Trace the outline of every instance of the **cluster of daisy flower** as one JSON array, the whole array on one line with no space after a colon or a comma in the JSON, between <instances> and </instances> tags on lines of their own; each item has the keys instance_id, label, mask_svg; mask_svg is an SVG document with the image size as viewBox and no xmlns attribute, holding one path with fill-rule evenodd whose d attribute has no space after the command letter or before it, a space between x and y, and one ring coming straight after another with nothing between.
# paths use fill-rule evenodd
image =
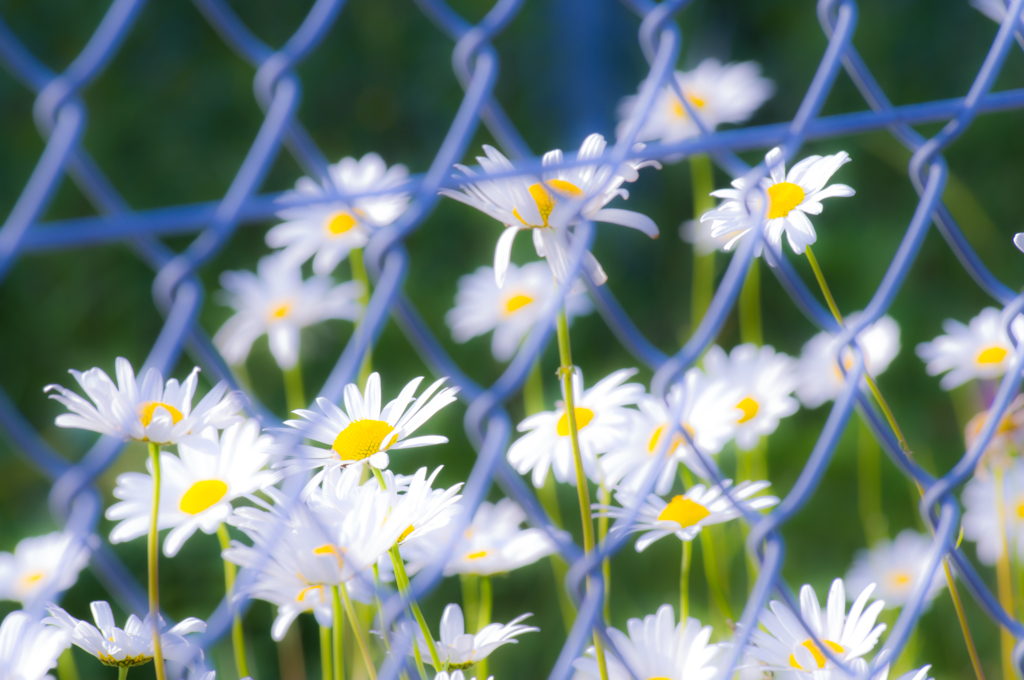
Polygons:
<instances>
[{"instance_id":1,"label":"cluster of daisy flower","mask_svg":"<svg viewBox=\"0 0 1024 680\"><path fill-rule=\"evenodd\" d=\"M550 557L556 576L566 574L557 554L561 528L524 527L527 515L514 501L482 502L469 517L457 484L441 483L442 468L395 471L405 449L445 445L447 437L420 433L434 415L457 400L458 388L416 377L386 402L381 377L376 371L345 387L340 404L323 397L305 401L300 370L300 329L331 319L358 320L371 291L360 254L376 231L398 220L409 204L407 169L372 153L333 164L319 181L304 176L281 200L280 223L269 230L265 243L278 251L259 260L255 272L224 272L220 296L236 312L217 332L214 343L240 373L255 341L264 335L284 377L292 419L275 428L245 414L247 399L222 381L196 403L198 367L182 383L150 367L139 380L127 359L117 358L114 381L100 368L71 373L86 396L56 384L44 389L68 409L55 424L149 445L148 471L121 473L105 516L116 523L108 537L113 544L149 537L150 613L141 619L133 612L120 629L108 602L92 602L93 626L54 604L90 560L90 541L64 532L24 539L11 553L0 553L0 597L23 604L0 625L0 677L41 680L72 643L121 672L154 661L159 680L170 660L172 673L211 680L198 638L207 625L194 616L168 627L159 613L157 574L159 532L165 558L174 559L197 530L218 538L235 628L233 639L237 675L248 675L239 603L253 597L277 607L270 637L283 642L299 616L311 614L320 627L324 680L345 680L339 645L347 618L370 679L384 656L407 648L424 680L428 663L439 680L461 680L472 665L484 679L492 652L539 628L524 624L526 612L504 624L491 622L491 578ZM635 96L622 101L617 136L632 143L626 159L612 164L601 134L587 136L573 159L550 150L536 169L520 168L486 144L475 168L457 165L457 187L440 192L499 220L493 264L459 278L455 306L445 317L457 344L492 332L491 351L497 362L510 361L531 329L559 314L561 398L548 408L540 369L507 462L542 491L554 523L560 522L555 484L576 486L588 551L595 510L604 542L638 533L636 552L669 535L680 539L685 575L691 541L708 538L712 526L759 515L779 503L765 478L723 479L714 458L731 446L741 460L764 455L767 438L802 407L814 409L839 396L858 350L864 358L865 386L886 371L900 351L900 327L890 316L878 317L847 343L830 331L813 335L794 358L766 344L745 342L727 351L715 344L661 397L630 381L639 371L623 367L586 388L582 370L570 362L569 322L593 311L582 284L603 285L608 275L589 251L573 273L574 226L593 221L625 226L656 239L660 230L648 215L608 206L657 161L642 159L646 142L671 143L750 118L775 90L753 62L726 65L710 58L691 71L674 73L641 121ZM924 569L931 538L908 528L856 555L848 574L832 583L824 612L811 585L800 589L799 605L772 600L741 651L740 672L810 680L850 679L872 667L885 679L894 660L872 654L887 626L877 622L882 609L902 606L920 586L934 599L947 583ZM813 259L814 225L826 198L854 196L852 187L828 182L850 159L846 152L803 158L786 171L784 152L776 147L764 157L768 175L753 185L740 178L710 195L722 201L690 225L690 238L701 251L730 250L751 234L762 233L770 265L781 253L783 234L792 252ZM684 583L679 620L671 604L605 633L573 663L578 675L607 680L711 680L720 674L731 649L689 613ZM985 563L1024 558L1024 399L1018 398L1000 423L974 480L964 489L964 533ZM975 380L981 402L1013 360L1024 319L987 307L966 326L950 319L943 335L916 348L947 391ZM464 599L446 606L435 635L409 591L409 576L434 565L463 582ZM410 615L394 626L378 618L374 636L360 614L378 612L392 582L405 598ZM539 262L512 263L513 242L520 230L530 232ZM984 409L965 428L968 447L985 427ZM332 277L347 258L353 280L337 283ZM859 325L861 315L836 313L839 325ZM590 504L588 482L599 489L599 503ZM901 677L925 680L926 666Z\"/></svg>"}]
</instances>

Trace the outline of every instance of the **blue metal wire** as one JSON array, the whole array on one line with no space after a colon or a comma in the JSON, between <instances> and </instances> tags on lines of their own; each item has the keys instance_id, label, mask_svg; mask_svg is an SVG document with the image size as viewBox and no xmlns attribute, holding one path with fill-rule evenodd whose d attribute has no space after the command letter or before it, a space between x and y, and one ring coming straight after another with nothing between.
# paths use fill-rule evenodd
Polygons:
<instances>
[{"instance_id":1,"label":"blue metal wire","mask_svg":"<svg viewBox=\"0 0 1024 680\"><path fill-rule=\"evenodd\" d=\"M987 424L953 469L938 479L922 469L898 441L861 386L865 363L853 337L886 313L915 260L922 241L933 223L976 284L1006 308L1006 322L1024 307L1024 298L996 278L975 253L941 199L948 171L942 153L980 114L1024 108L1024 89L990 92L1015 39L1024 46L1020 21L1024 0L1013 0L970 90L964 97L894 107L851 43L858 17L855 0L820 0L816 12L829 43L793 121L702 134L673 144L650 144L641 155L658 160L708 152L730 176L745 176L752 191L768 170L762 165L750 169L735 152L779 146L790 160L805 141L886 129L913 153L908 174L920 197L895 256L856 325L841 329L782 252L766 244L776 265L771 269L795 304L816 325L835 334L853 351L854 362L845 372L845 384L793 489L769 515L744 515L750 525L749 548L761 565L719 677L729 677L771 593L791 602L793 593L780 575L786 548L779 530L813 496L855 407L893 463L925 490L920 512L935 535L926 570L882 648L889 659L898 656L922 611L931 577L947 557L979 607L1022 641L1024 626L1003 609L953 541L960 511L954 492L971 474L1020 385L1024 371L1024 343L1016 341L1011 366L1000 383ZM267 172L284 146L307 173L323 179L328 160L296 117L302 89L295 67L318 47L343 10L344 0L318 0L283 47L275 51L254 35L224 0L194 0L195 7L221 38L254 71L253 92L265 118L222 200L135 211L80 144L89 119L81 93L109 66L146 5L142 0L114 0L84 48L65 70L56 74L29 51L0 19L0 64L36 95L32 116L47 144L0 231L0 282L22 254L124 241L154 270L153 299L166 320L144 365L168 372L187 349L213 377L235 383L228 367L196 320L207 296L196 274L226 245L239 226L264 221L281 208L281 194L259 193ZM403 290L410 263L404 242L431 215L440 188L456 186L450 168L465 156L477 127L483 123L509 156L520 160L513 174L539 171L540 163L493 94L501 60L491 41L516 17L525 0L498 0L479 24L470 23L442 0L413 0L432 23L455 42L451 67L466 93L430 168L404 186L414 199L399 221L375 234L365 252L374 290L366 311L319 394L336 402L391 316L432 373L449 376L468 405L464 428L479 456L464 490L466 511L457 522L467 523L494 480L525 509L531 523L547 530L571 565L565 586L580 606L579 615L549 677L564 680L601 619L602 587L581 587L588 574L600 586L600 561L627 544L621 535L587 557L563 532L556 531L531 490L504 460L513 424L505 405L520 390L533 363L550 341L557 311L569 288L563 283L501 377L489 388L474 383L434 337ZM94 481L118 458L124 443L103 436L75 465L50 448L0 388L0 426L26 461L53 481L49 504L57 521L91 548L91 569L125 609L142 613L146 606L144 590L94 531L103 506ZM759 223L752 237L741 242L701 324L680 351L669 357L644 337L608 288L583 278L602 318L637 361L655 371L651 392L664 395L713 341L732 308L761 238ZM679 88L672 74L683 42L676 20L689 0L623 0L642 20L638 40L650 67L626 133L605 151L604 161L615 164L638 155L632 143L663 85ZM99 216L49 222L41 221L65 174L82 190ZM818 117L841 69L846 69L869 110ZM223 601L212 616L204 644L211 644L224 635L241 604ZM593 238L592 224L581 223L570 253L570 280L580 273L583 254ZM419 598L438 586L443 564L425 567L412 581L412 595ZM381 669L381 680L396 680L410 640L395 636L393 654ZM384 624L406 615L402 599L394 594L384 603ZM197 234L181 252L171 251L160 237ZM947 123L934 137L926 138L910 126L927 122ZM254 399L250 411L269 425L278 423L275 416ZM284 486L293 503L301 485L296 478ZM656 468L642 486L648 491L655 485ZM718 474L711 458L703 456L713 475ZM657 453L664 460L670 435ZM837 663L826 644L817 647ZM1014 659L1024 659L1020 643Z\"/></svg>"}]
</instances>

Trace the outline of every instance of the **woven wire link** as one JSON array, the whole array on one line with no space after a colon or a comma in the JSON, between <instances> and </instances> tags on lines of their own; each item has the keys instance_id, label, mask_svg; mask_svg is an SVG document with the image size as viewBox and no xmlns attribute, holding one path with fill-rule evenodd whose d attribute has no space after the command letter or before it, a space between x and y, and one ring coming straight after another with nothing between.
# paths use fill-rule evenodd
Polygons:
<instances>
[{"instance_id":1,"label":"woven wire link","mask_svg":"<svg viewBox=\"0 0 1024 680\"><path fill-rule=\"evenodd\" d=\"M919 510L934 534L926 569L867 674L878 674L885 659L897 658L922 612L928 585L946 557L981 609L1021 641L1024 626L1005 611L953 541L961 510L953 492L972 473L1022 380L1024 344L1009 331L1016 348L980 435L949 472L935 479L905 452L861 386L865 360L852 338L887 312L933 223L978 287L1007 308L1006 320L1024 309L1024 299L987 270L941 200L948 173L942 153L982 113L1024 107L1024 89L989 93L1015 40L1024 47L1023 0L1013 0L971 88L963 98L894 107L850 42L858 20L855 0L820 0L816 12L829 44L792 122L713 132L675 143L648 145L642 155L654 159L709 153L722 170L754 187L767 171L763 164L751 169L734 152L779 145L789 161L807 140L885 129L913 153L908 173L920 199L889 268L857 323L842 330L795 272L782 250L771 249L777 265L771 269L794 303L814 325L841 335L855 358L816 443L790 494L768 515L743 514L750 528L748 547L761 565L719 677L730 677L762 609L773 593L800 611L781 573L786 548L779 529L812 498L855 407L897 467L926 490ZM224 197L216 202L133 210L80 143L88 119L81 92L105 70L133 28L145 4L143 0L114 0L83 50L63 72L55 73L29 52L0 18L0 63L36 95L32 115L47 145L0 232L0 284L20 254L124 241L155 271L153 298L165 321L141 372L152 366L167 374L187 348L207 372L237 388L230 369L196 319L206 296L197 274L227 243L241 224L271 218L281 207L280 195L258 193L283 145L308 174L323 179L328 161L295 115L302 95L295 67L317 47L342 12L345 0L318 0L282 48L274 50L254 35L224 0L192 0L203 17L238 56L256 69L253 86L264 120ZM409 180L410 206L396 222L374 234L365 251L374 290L368 306L319 395L336 402L391 316L433 374L449 376L468 405L464 428L479 456L464 489L466 511L455 521L466 524L494 481L524 508L532 525L546 529L571 567L565 585L580 611L549 678L565 680L602 615L601 559L624 548L626 535L615 534L590 556L553 527L532 491L504 459L513 425L504 404L519 392L535 359L551 339L555 316L569 289L564 283L501 377L487 388L472 382L445 351L402 290L410 263L404 242L432 213L441 187L454 186L449 171L462 157L481 122L516 163L515 173L538 172L540 163L493 95L500 61L491 41L514 18L526 0L499 0L478 24L469 23L442 0L414 0L419 8L455 45L451 64L465 94L428 171ZM95 531L103 506L95 481L118 457L125 443L103 436L74 466L45 442L0 387L0 424L25 459L54 482L49 499L54 518L91 550L91 569L125 609L143 614L147 608L145 591ZM582 274L581 263L594 234L590 223L579 224L569 257L572 275L581 274L599 313L625 348L655 373L650 391L662 397L713 341L734 304L762 236L759 223L751 217L754 233L736 251L703 320L679 352L668 357L643 336L606 286L597 287ZM614 165L634 156L633 143L662 86L679 87L672 75L683 40L675 20L689 0L623 0L642 20L638 41L650 66L627 131L601 160ZM79 187L100 216L39 224L65 174ZM842 68L854 82L870 110L824 117L818 115ZM246 603L223 600L211 617L202 644L209 647L227 632L234 613ZM396 680L411 639L396 639L380 673L381 680ZM411 597L422 597L440 583L443 563L424 568L411 582ZM385 626L407 615L399 594L388 594L381 613ZM196 233L186 249L175 253L159 240L161 236ZM920 136L911 124L947 121L935 137ZM252 413L269 425L280 422L253 397ZM301 486L294 477L284 487L293 503ZM711 458L698 452L714 479L722 478ZM840 667L827 644L817 648ZM664 461L671 432L656 454ZM641 492L653 489L655 468ZM1020 669L1024 646L1014 655ZM670 420L678 433L679 412ZM588 574L596 587L583 588Z\"/></svg>"}]
</instances>

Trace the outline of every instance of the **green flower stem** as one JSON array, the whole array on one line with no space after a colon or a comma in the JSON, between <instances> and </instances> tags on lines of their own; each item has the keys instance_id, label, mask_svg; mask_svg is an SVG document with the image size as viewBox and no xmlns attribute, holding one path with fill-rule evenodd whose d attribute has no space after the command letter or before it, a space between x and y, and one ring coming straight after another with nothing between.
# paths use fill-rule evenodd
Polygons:
<instances>
[{"instance_id":1,"label":"green flower stem","mask_svg":"<svg viewBox=\"0 0 1024 680\"><path fill-rule=\"evenodd\" d=\"M584 549L587 554L592 553L595 548L594 529L589 492L588 481L583 469L582 456L580 448L575 409L575 400L572 381L573 369L570 338L564 305L557 318L557 334L559 354L561 363L559 373L562 380L565 397L565 406L574 461L583 533ZM608 680L608 673L604 650L600 635L595 629L593 636L601 680ZM588 574L587 585L589 591L592 584Z\"/></svg>"},{"instance_id":2,"label":"green flower stem","mask_svg":"<svg viewBox=\"0 0 1024 680\"><path fill-rule=\"evenodd\" d=\"M984 675L980 660L968 625L960 596L947 557L943 563L948 588L956 610L962 632L977 680L984 680ZM905 454L910 458L914 455L896 421L893 413L870 374L865 369L864 376L874 397ZM805 252L823 294L834 317L841 327L845 327L845 323L811 248L807 245ZM919 495L923 497L924 491L915 479L915 485Z\"/></svg>"},{"instance_id":3,"label":"green flower stem","mask_svg":"<svg viewBox=\"0 0 1024 680\"><path fill-rule=\"evenodd\" d=\"M602 562L602 571L605 592L603 612L604 619L607 626L610 622L611 570L610 558L605 558ZM609 518L605 515L598 517L598 545L603 547L609 530ZM611 495L603 483L598 486L598 502L605 505L611 504Z\"/></svg>"},{"instance_id":4,"label":"green flower stem","mask_svg":"<svg viewBox=\"0 0 1024 680\"><path fill-rule=\"evenodd\" d=\"M344 621L341 600L339 591L340 587L336 585L331 587L333 602L333 616L332 635L333 657L333 674L334 680L344 680Z\"/></svg>"},{"instance_id":5,"label":"green flower stem","mask_svg":"<svg viewBox=\"0 0 1024 680\"><path fill-rule=\"evenodd\" d=\"M362 634L356 614L349 595L344 587L335 587L340 591L345 611L349 619L350 624L369 676L370 680L376 680L377 676L375 667L367 644Z\"/></svg>"},{"instance_id":6,"label":"green flower stem","mask_svg":"<svg viewBox=\"0 0 1024 680\"><path fill-rule=\"evenodd\" d=\"M493 601L492 584L490 576L480 576L480 604L476 630L478 632L488 625L491 621ZM485 680L488 676L488 666L487 659L483 658L478 661L476 667L476 678Z\"/></svg>"},{"instance_id":7,"label":"green flower stem","mask_svg":"<svg viewBox=\"0 0 1024 680\"><path fill-rule=\"evenodd\" d=\"M119 676L118 680L126 680L128 674L129 668L128 666L120 666L118 669L118 676Z\"/></svg>"},{"instance_id":8,"label":"green flower stem","mask_svg":"<svg viewBox=\"0 0 1024 680\"><path fill-rule=\"evenodd\" d=\"M467 626L466 632L471 633L477 632L474 626L479 616L480 596L480 592L479 577L474 574L460 574L460 582L462 590L464 616Z\"/></svg>"},{"instance_id":9,"label":"green flower stem","mask_svg":"<svg viewBox=\"0 0 1024 680\"><path fill-rule=\"evenodd\" d=\"M527 416L544 411L545 405L543 379L540 361L539 358L535 360L527 377L523 390L524 409Z\"/></svg>"},{"instance_id":10,"label":"green flower stem","mask_svg":"<svg viewBox=\"0 0 1024 680\"><path fill-rule=\"evenodd\" d=\"M350 267L353 279L363 284L363 293L360 300L363 305L364 312L369 303L371 290L371 286L364 263L362 249L355 249L349 252ZM365 389L366 383L372 371L372 348L368 347L361 363L358 380L360 389Z\"/></svg>"},{"instance_id":11,"label":"green flower stem","mask_svg":"<svg viewBox=\"0 0 1024 680\"><path fill-rule=\"evenodd\" d=\"M1003 470L998 464L993 467L994 489L994 502L997 509L997 522L999 534L1002 538L1002 550L996 565L998 599L1003 608L1012 615L1014 614L1014 603L1009 552L1009 545L1006 534L1006 523L1004 493ZM1016 678L1013 661L1013 649L1015 641L1013 635L1004 627L1000 627L1001 658L1003 679Z\"/></svg>"},{"instance_id":12,"label":"green flower stem","mask_svg":"<svg viewBox=\"0 0 1024 680\"><path fill-rule=\"evenodd\" d=\"M763 344L763 336L760 285L760 258L754 257L751 262L740 293L738 305L740 338L742 343L753 343L759 346Z\"/></svg>"},{"instance_id":13,"label":"green flower stem","mask_svg":"<svg viewBox=\"0 0 1024 680\"><path fill-rule=\"evenodd\" d=\"M882 510L881 495L880 448L865 423L861 421L857 436L858 452L858 500L859 512L868 545L871 546L888 535L887 520Z\"/></svg>"},{"instance_id":14,"label":"green flower stem","mask_svg":"<svg viewBox=\"0 0 1024 680\"><path fill-rule=\"evenodd\" d=\"M79 675L73 654L73 647L70 647L62 652L58 659L58 672L60 680L79 680Z\"/></svg>"},{"instance_id":15,"label":"green flower stem","mask_svg":"<svg viewBox=\"0 0 1024 680\"><path fill-rule=\"evenodd\" d=\"M713 538L709 531L710 527L706 527L699 531L705 574L712 600L719 611L727 620L732 621L733 617L720 573L716 550ZM695 483L688 468L684 464L680 469L685 488L689 489Z\"/></svg>"},{"instance_id":16,"label":"green flower stem","mask_svg":"<svg viewBox=\"0 0 1024 680\"><path fill-rule=\"evenodd\" d=\"M694 253L691 313L691 332L696 329L706 312L713 296L715 268L714 263L715 255L714 251L703 255L698 253L695 243ZM713 167L710 158L704 154L698 154L689 157L694 210L695 230L699 228L700 217L707 211L714 207L714 200L709 194L714 190Z\"/></svg>"},{"instance_id":17,"label":"green flower stem","mask_svg":"<svg viewBox=\"0 0 1024 680\"><path fill-rule=\"evenodd\" d=\"M689 576L692 553L692 541L682 541L682 552L680 576L680 622L685 624L689 613Z\"/></svg>"},{"instance_id":18,"label":"green flower stem","mask_svg":"<svg viewBox=\"0 0 1024 680\"><path fill-rule=\"evenodd\" d=\"M431 655L431 660L436 671L440 671L442 667L435 641L417 602L409 597L409 579L397 543L389 549L395 575L396 582L400 592L408 601L414 616L424 636ZM386 485L380 470L369 465L381 488L386 490ZM414 640L413 647L418 659L418 646Z\"/></svg>"},{"instance_id":19,"label":"green flower stem","mask_svg":"<svg viewBox=\"0 0 1024 680\"><path fill-rule=\"evenodd\" d=\"M320 626L320 643L322 680L331 680L333 673L333 667L331 641L331 629L324 626Z\"/></svg>"},{"instance_id":20,"label":"green flower stem","mask_svg":"<svg viewBox=\"0 0 1024 680\"><path fill-rule=\"evenodd\" d=\"M304 395L304 388L301 367L298 363L293 367L282 371L284 382L286 401L286 406L289 413L299 409L303 409L307 407Z\"/></svg>"},{"instance_id":21,"label":"green flower stem","mask_svg":"<svg viewBox=\"0 0 1024 680\"><path fill-rule=\"evenodd\" d=\"M245 648L244 633L240 616L236 614L233 619L232 630L232 644L237 674L240 679L249 676ZM231 599L236 573L236 565L224 559L224 565L226 594ZM217 533L222 551L227 549L230 543L230 539L226 526L222 523L218 526Z\"/></svg>"},{"instance_id":22,"label":"green flower stem","mask_svg":"<svg viewBox=\"0 0 1024 680\"><path fill-rule=\"evenodd\" d=\"M160 446L150 441L149 446L149 454L153 467L153 489L151 511L151 519L147 542L148 564L148 590L150 615L153 628L154 650L154 665L157 680L167 680L162 651L162 644L159 626L160 615L158 572L159 548L158 541L159 537L157 524L159 509L161 477L160 458Z\"/></svg>"}]
</instances>

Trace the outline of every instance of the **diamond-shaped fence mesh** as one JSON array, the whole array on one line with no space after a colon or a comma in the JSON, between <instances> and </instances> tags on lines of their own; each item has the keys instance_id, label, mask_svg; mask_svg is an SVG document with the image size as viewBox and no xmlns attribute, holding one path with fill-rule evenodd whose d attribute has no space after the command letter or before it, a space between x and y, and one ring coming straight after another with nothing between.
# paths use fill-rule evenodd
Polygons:
<instances>
[{"instance_id":1,"label":"diamond-shaped fence mesh","mask_svg":"<svg viewBox=\"0 0 1024 680\"><path fill-rule=\"evenodd\" d=\"M642 151L644 158L663 159L706 153L729 175L756 180L767 172L763 165L750 169L734 152L778 145L791 160L807 140L885 129L913 153L908 175L920 198L896 253L864 313L849 328L842 329L795 272L784 253L775 250L773 272L801 312L820 328L841 334L855 357L824 427L793 489L770 514L745 516L750 528L748 546L761 565L720 675L729 678L761 610L772 594L792 602L792 593L780 574L787 550L779 528L803 508L815 492L855 407L897 467L925 490L920 510L935 534L928 556L928 574L941 570L944 557L981 609L1020 640L1024 626L1002 607L955 544L961 509L952 491L972 473L1022 380L1024 343L1016 342L1011 366L999 384L985 428L955 466L941 478L930 475L900 445L863 386L864 358L850 339L885 313L904 281L932 224L979 287L1005 307L1007 320L1024 308L1024 298L994 277L977 256L941 199L948 172L942 153L981 113L1024 107L1024 89L989 93L1015 40L1024 44L1020 20L1024 0L1013 0L970 90L961 98L894 107L852 44L859 12L854 0L820 0L816 12L829 43L792 122L710 132L672 144L653 144ZM167 374L187 346L209 374L235 385L231 372L196 319L206 295L196 273L226 246L241 221L272 217L281 206L259 191L271 164L284 149L313 177L325 176L327 160L296 115L301 88L295 68L314 51L342 13L344 0L317 0L294 35L276 52L255 36L224 0L194 0L196 6L224 42L257 72L252 86L265 117L226 194L214 207L192 205L133 211L81 143L88 113L81 93L103 73L139 19L144 0L114 0L85 47L62 73L53 72L0 20L0 62L36 96L33 115L47 145L0 232L0 279L23 253L125 241L154 272L153 298L165 321L145 364ZM449 376L469 405L464 429L479 455L464 491L464 505L475 510L495 480L526 510L532 525L552 527L532 491L504 460L513 425L504 404L519 392L536 357L550 341L557 311L569 288L564 284L501 377L490 387L473 382L434 337L403 290L410 262L404 241L424 222L439 200L438 189L454 186L450 169L465 156L473 134L482 123L517 164L515 172L536 173L541 165L493 95L500 60L492 41L518 13L525 0L499 0L478 25L469 23L441 0L415 0L419 7L455 44L452 68L466 93L428 170L406 185L414 199L398 221L376 233L364 251L374 290L369 305L319 395L336 403L391 317L436 376ZM95 532L103 506L94 482L114 462L125 443L104 436L74 465L51 448L0 389L0 423L16 448L53 481L50 504L55 516L92 548L91 569L126 609L142 613L147 609L144 589ZM761 239L759 228L737 249L702 321L679 352L667 357L645 338L607 287L587 284L596 308L624 347L655 373L650 391L662 397L713 341L735 302ZM628 7L643 19L638 39L650 67L627 130L600 160L614 166L637 155L632 145L659 89L669 83L680 53L681 33L674 19L689 3L685 0L627 0ZM599 583L601 558L623 548L627 537L615 534L598 552L587 555L562 534L553 534L571 567L566 585L580 612L549 678L567 679L601 614L602 588L584 588L587 573ZM38 225L66 174L100 214L56 229ZM898 656L923 609L929 578L921 579L882 647L891 659ZM870 110L823 117L819 114L842 68L852 79ZM224 600L210 619L203 646L216 642L230 627L232 611ZM578 273L593 230L585 221L575 228L569 271ZM422 570L412 581L412 596L422 596L440 583L443 564ZM182 251L174 252L159 238L187 230L197 235ZM946 122L936 135L927 139L910 126L928 122ZM384 604L386 622L404 615L396 594ZM381 679L394 680L401 669L394 656L381 668ZM253 412L269 425L279 421L253 398ZM658 455L665 457L669 435ZM299 487L286 485L294 498Z\"/></svg>"}]
</instances>

